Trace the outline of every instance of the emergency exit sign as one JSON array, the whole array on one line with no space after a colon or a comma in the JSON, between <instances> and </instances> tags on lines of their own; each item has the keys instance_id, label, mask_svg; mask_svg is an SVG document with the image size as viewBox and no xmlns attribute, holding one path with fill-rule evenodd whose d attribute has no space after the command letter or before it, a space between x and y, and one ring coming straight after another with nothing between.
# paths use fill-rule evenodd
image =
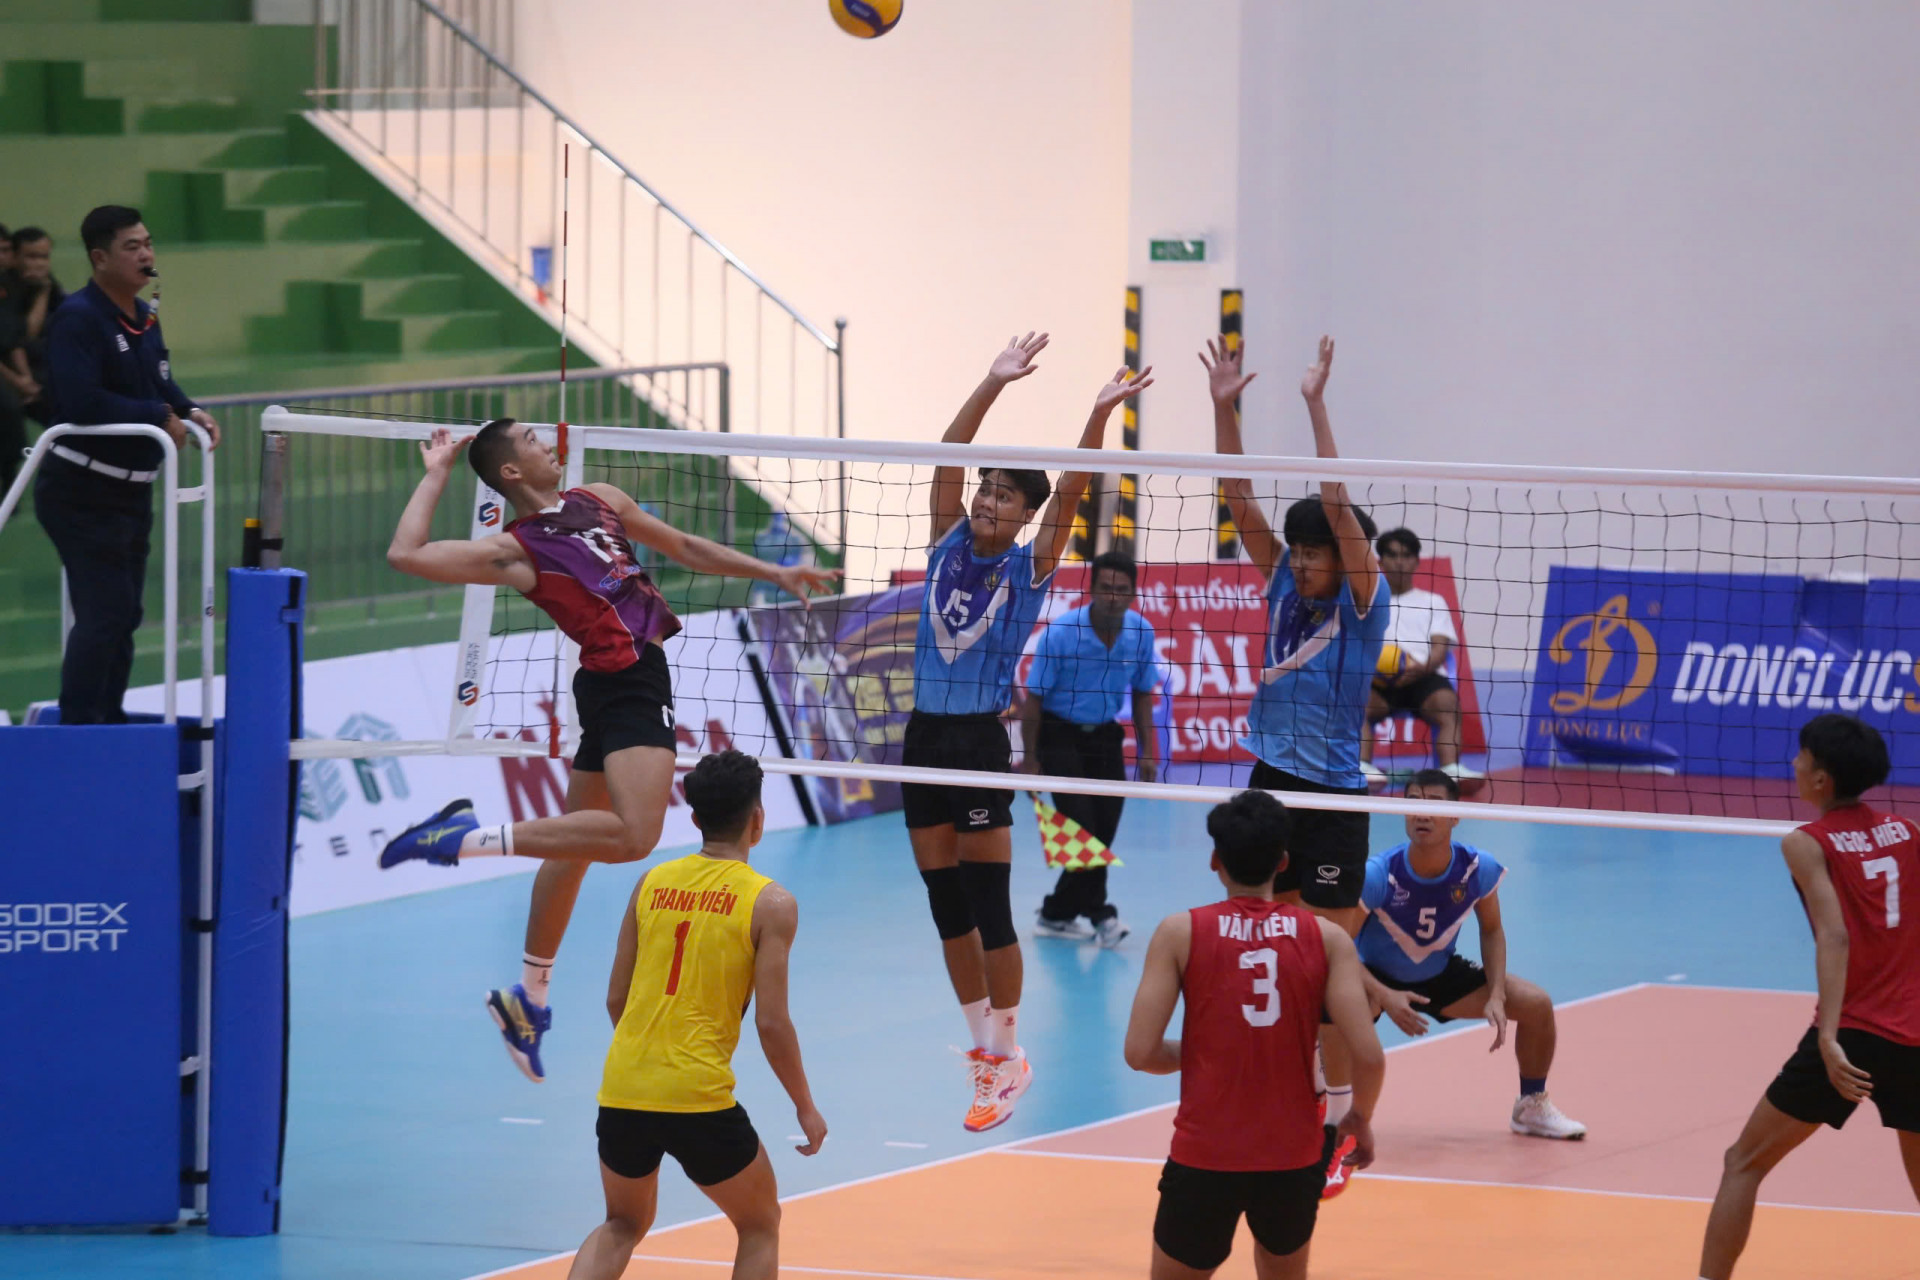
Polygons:
<instances>
[{"instance_id":1,"label":"emergency exit sign","mask_svg":"<svg viewBox=\"0 0 1920 1280\"><path fill-rule=\"evenodd\" d=\"M1204 263L1206 259L1207 242L1204 238L1170 239L1151 239L1149 257L1152 263Z\"/></svg>"}]
</instances>

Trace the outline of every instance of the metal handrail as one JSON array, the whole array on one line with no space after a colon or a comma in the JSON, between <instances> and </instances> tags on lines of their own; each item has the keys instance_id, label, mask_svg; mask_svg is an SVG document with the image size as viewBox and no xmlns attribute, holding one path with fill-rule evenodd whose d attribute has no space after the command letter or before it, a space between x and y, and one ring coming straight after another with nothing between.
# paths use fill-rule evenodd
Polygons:
<instances>
[{"instance_id":1,"label":"metal handrail","mask_svg":"<svg viewBox=\"0 0 1920 1280\"><path fill-rule=\"evenodd\" d=\"M574 296L563 309L603 363L714 361L731 365L740 395L740 420L759 432L844 436L844 320L829 329L811 321L715 237L700 227L435 0L314 0L314 75L309 118L365 162L368 170L439 223L492 272L553 317L547 284L572 282ZM535 274L542 247L558 255L551 278ZM563 143L582 152L579 165L563 164ZM596 270L564 262L571 248ZM547 218L553 221L549 245L539 245Z\"/></svg>"}]
</instances>

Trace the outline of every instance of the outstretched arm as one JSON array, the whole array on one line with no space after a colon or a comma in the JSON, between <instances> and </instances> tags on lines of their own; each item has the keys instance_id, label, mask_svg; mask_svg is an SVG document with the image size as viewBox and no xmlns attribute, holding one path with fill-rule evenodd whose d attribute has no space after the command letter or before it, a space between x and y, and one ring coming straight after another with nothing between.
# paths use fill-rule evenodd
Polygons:
<instances>
[{"instance_id":1,"label":"outstretched arm","mask_svg":"<svg viewBox=\"0 0 1920 1280\"><path fill-rule=\"evenodd\" d=\"M455 463L471 437L454 438L447 428L440 428L419 448L427 470L408 501L387 552L387 561L392 568L430 581L453 584L508 585L522 591L532 590L538 580L531 561L516 539L505 533L478 540L429 540L433 515Z\"/></svg>"},{"instance_id":2,"label":"outstretched arm","mask_svg":"<svg viewBox=\"0 0 1920 1280\"><path fill-rule=\"evenodd\" d=\"M792 1101L806 1142L795 1149L805 1156L818 1152L828 1130L812 1099L788 1005L789 956L797 927L797 903L789 892L777 885L767 885L758 896L753 910L752 937L755 948L755 1023L767 1061Z\"/></svg>"},{"instance_id":3,"label":"outstretched arm","mask_svg":"<svg viewBox=\"0 0 1920 1280\"><path fill-rule=\"evenodd\" d=\"M971 443L1003 387L1038 370L1032 361L1049 343L1049 334L1029 332L1024 338L1014 338L993 360L987 375L966 400L941 438L943 443ZM936 467L930 492L931 528L927 546L936 544L964 514L965 471L959 467Z\"/></svg>"},{"instance_id":4,"label":"outstretched arm","mask_svg":"<svg viewBox=\"0 0 1920 1280\"><path fill-rule=\"evenodd\" d=\"M1180 1070L1180 1040L1164 1038L1181 991L1182 976L1191 950L1191 916L1183 912L1163 918L1150 943L1124 1039L1124 1060L1131 1069L1152 1074L1170 1074Z\"/></svg>"},{"instance_id":5,"label":"outstretched arm","mask_svg":"<svg viewBox=\"0 0 1920 1280\"><path fill-rule=\"evenodd\" d=\"M1216 454L1239 455L1244 453L1236 399L1258 375L1242 373L1244 346L1229 355L1224 339L1209 339L1206 352L1199 356L1208 373L1210 398L1213 406ZM1222 478L1221 487L1244 547L1263 578L1270 578L1279 564L1283 548L1274 535L1262 505L1255 496L1250 481L1243 477Z\"/></svg>"},{"instance_id":6,"label":"outstretched arm","mask_svg":"<svg viewBox=\"0 0 1920 1280\"><path fill-rule=\"evenodd\" d=\"M708 539L682 531L642 510L630 496L611 484L597 483L585 486L612 506L631 539L696 572L770 582L804 601L815 591L825 590L841 577L841 571L804 566L782 566L765 562Z\"/></svg>"},{"instance_id":7,"label":"outstretched arm","mask_svg":"<svg viewBox=\"0 0 1920 1280\"><path fill-rule=\"evenodd\" d=\"M1091 478L1091 472L1070 471L1063 473L1041 517L1039 530L1034 543L1034 582L1040 583L1056 568L1071 535L1075 512ZM1099 392L1076 447L1083 449L1102 448L1106 424L1115 408L1153 383L1151 366L1136 375L1123 366Z\"/></svg>"},{"instance_id":8,"label":"outstretched arm","mask_svg":"<svg viewBox=\"0 0 1920 1280\"><path fill-rule=\"evenodd\" d=\"M1321 486L1322 502L1337 541L1356 610L1363 617L1372 604L1379 577L1379 568L1372 541L1368 538L1350 502L1344 481L1324 481ZM1313 428L1317 457L1329 460L1338 456L1323 395L1334 355L1334 341L1329 337L1321 337L1317 362L1306 371L1301 386Z\"/></svg>"},{"instance_id":9,"label":"outstretched arm","mask_svg":"<svg viewBox=\"0 0 1920 1280\"><path fill-rule=\"evenodd\" d=\"M1804 832L1794 831L1782 840L1783 854L1806 909L1815 937L1818 999L1816 1025L1819 1048L1831 1083L1845 1098L1856 1102L1871 1095L1871 1076L1852 1064L1837 1039L1845 992L1851 941L1819 840Z\"/></svg>"}]
</instances>

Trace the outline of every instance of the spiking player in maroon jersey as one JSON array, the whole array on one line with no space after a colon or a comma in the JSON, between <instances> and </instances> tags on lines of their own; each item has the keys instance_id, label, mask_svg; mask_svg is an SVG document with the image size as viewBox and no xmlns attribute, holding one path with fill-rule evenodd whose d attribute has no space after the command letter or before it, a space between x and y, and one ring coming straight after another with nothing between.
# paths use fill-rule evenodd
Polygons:
<instances>
[{"instance_id":1,"label":"spiking player in maroon jersey","mask_svg":"<svg viewBox=\"0 0 1920 1280\"><path fill-rule=\"evenodd\" d=\"M1700 1273L1703 1280L1728 1280L1746 1243L1760 1183L1776 1164L1825 1124L1842 1128L1862 1099L1875 1102L1883 1127L1895 1130L1908 1179L1920 1198L1920 917L1920 839L1913 822L1874 810L1859 799L1890 774L1889 752L1878 730L1851 716L1824 713L1802 727L1793 768L1799 796L1821 815L1784 837L1783 852L1815 936L1818 997L1814 1021L1726 1154L1724 1172L1707 1226Z\"/></svg>"},{"instance_id":2,"label":"spiking player in maroon jersey","mask_svg":"<svg viewBox=\"0 0 1920 1280\"><path fill-rule=\"evenodd\" d=\"M1211 811L1207 825L1213 844L1211 865L1229 896L1223 901L1164 918L1150 943L1125 1039L1125 1060L1137 1071L1181 1074L1180 1101L1154 1225L1152 1280L1193 1280L1211 1275L1227 1258L1242 1215L1256 1243L1256 1273L1267 1280L1300 1280L1307 1275L1308 1248L1333 1151L1353 1140L1346 1163L1362 1167L1373 1159L1370 1119L1384 1079L1384 1056L1373 1026L1356 946L1339 925L1276 899L1272 883L1286 861L1287 811L1265 791L1246 791ZM1337 1129L1322 1129L1314 1080L1315 1047L1323 1015L1345 1035L1352 1054L1354 1099ZM1164 1038L1176 1004L1184 996L1185 1010L1181 1039Z\"/></svg>"},{"instance_id":3,"label":"spiking player in maroon jersey","mask_svg":"<svg viewBox=\"0 0 1920 1280\"><path fill-rule=\"evenodd\" d=\"M535 1082L544 1078L538 1047L552 1019L546 1002L551 969L588 863L633 861L648 856L659 838L674 776L675 730L671 677L661 642L679 632L679 622L633 552L635 541L696 572L768 581L801 598L830 585L839 572L769 564L678 529L646 513L621 489L603 482L562 491L563 470L552 448L528 425L502 418L461 440L442 428L420 449L427 469L402 515L386 558L394 568L435 582L511 586L547 613L581 651L573 689L581 730L564 815L482 828L468 800L457 801L394 839L381 855L382 868L417 859L448 866L468 857L514 855L545 860L534 881L521 983L488 994L487 1006L516 1064ZM463 448L480 479L506 497L518 516L502 534L476 540L428 541L433 511Z\"/></svg>"}]
</instances>

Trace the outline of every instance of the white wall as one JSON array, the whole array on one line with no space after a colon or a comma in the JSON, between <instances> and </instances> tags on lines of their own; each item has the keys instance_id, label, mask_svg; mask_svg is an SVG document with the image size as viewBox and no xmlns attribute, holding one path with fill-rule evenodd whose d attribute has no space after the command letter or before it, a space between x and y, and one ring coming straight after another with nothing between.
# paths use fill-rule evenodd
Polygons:
<instances>
[{"instance_id":1,"label":"white wall","mask_svg":"<svg viewBox=\"0 0 1920 1280\"><path fill-rule=\"evenodd\" d=\"M1008 391L985 437L1024 443L1071 444L1097 387L1120 361L1127 210L1129 25L1125 0L1051 0L1047 5L910 3L899 27L879 41L857 41L832 26L823 0L717 8L654 0L557 0L521 6L517 68L639 174L820 325L848 316L848 434L870 438L935 438L1011 332L1046 328L1056 336L1039 375Z\"/></svg>"},{"instance_id":2,"label":"white wall","mask_svg":"<svg viewBox=\"0 0 1920 1280\"><path fill-rule=\"evenodd\" d=\"M1623 0L1602 4L1484 0L1246 3L1240 126L1240 273L1248 294L1250 350L1269 375L1248 397L1252 440L1290 452L1307 444L1293 379L1323 328L1342 342L1330 401L1344 450L1354 455L1775 471L1920 475L1920 382L1912 374L1920 328L1920 74L1920 7L1898 2L1822 4L1807 0Z\"/></svg>"}]
</instances>

